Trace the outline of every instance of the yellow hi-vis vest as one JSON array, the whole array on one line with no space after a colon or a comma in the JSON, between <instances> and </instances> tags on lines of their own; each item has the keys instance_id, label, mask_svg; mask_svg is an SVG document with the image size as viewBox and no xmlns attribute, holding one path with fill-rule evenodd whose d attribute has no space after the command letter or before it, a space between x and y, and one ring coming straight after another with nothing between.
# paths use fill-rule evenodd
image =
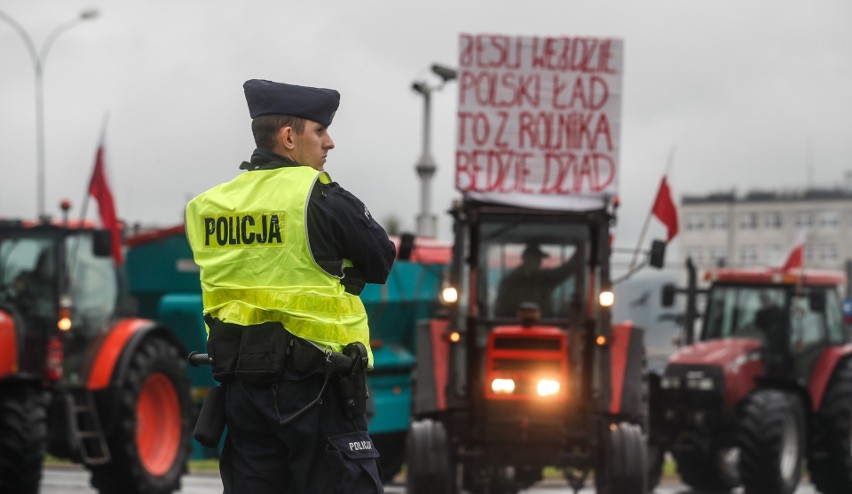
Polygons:
<instances>
[{"instance_id":1,"label":"yellow hi-vis vest","mask_svg":"<svg viewBox=\"0 0 852 494\"><path fill-rule=\"evenodd\" d=\"M200 272L204 312L224 322L247 326L273 321L279 322L291 333L333 351L340 351L348 343L359 341L368 349L370 367L374 360L370 349L367 316L362 301L358 296L346 293L338 277L328 274L314 260L307 237L306 206L316 182L331 183L329 175L304 166L296 166L246 172L197 196L186 206L186 233Z\"/></svg>"}]
</instances>

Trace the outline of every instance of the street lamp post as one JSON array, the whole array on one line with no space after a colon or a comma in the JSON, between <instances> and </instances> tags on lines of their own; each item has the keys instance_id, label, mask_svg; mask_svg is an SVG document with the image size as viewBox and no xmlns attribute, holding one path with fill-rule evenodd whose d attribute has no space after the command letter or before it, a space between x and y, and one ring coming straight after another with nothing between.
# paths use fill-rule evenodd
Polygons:
<instances>
[{"instance_id":1,"label":"street lamp post","mask_svg":"<svg viewBox=\"0 0 852 494\"><path fill-rule=\"evenodd\" d=\"M442 81L437 85L433 86L424 81L417 81L412 84L412 89L421 94L424 100L423 115L423 146L422 153L416 166L416 170L421 182L421 210L417 217L417 235L433 238L437 235L437 218L431 211L431 180L436 170L436 165L431 153L431 95L433 91L440 90L448 81L453 80L457 77L457 72L453 69L435 63L431 67L432 72L439 76Z\"/></svg>"},{"instance_id":2,"label":"street lamp post","mask_svg":"<svg viewBox=\"0 0 852 494\"><path fill-rule=\"evenodd\" d=\"M36 48L35 43L23 27L13 18L4 12L0 10L0 19L4 20L17 31L24 41L33 64L35 75L36 136L37 174L37 207L39 219L45 216L45 161L44 136L43 72L49 50L56 38L63 33L79 23L96 18L98 14L97 10L92 9L83 11L76 17L58 26L47 36L42 45L40 52Z\"/></svg>"}]
</instances>

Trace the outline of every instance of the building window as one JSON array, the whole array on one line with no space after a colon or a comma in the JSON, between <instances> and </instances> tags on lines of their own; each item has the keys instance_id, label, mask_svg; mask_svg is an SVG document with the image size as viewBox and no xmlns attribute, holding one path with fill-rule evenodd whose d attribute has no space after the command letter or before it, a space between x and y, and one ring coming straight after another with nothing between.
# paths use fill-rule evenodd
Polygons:
<instances>
[{"instance_id":1,"label":"building window","mask_svg":"<svg viewBox=\"0 0 852 494\"><path fill-rule=\"evenodd\" d=\"M805 211L800 211L795 213L794 220L794 225L797 227L808 227L812 226L813 222L813 217L811 212Z\"/></svg>"},{"instance_id":2,"label":"building window","mask_svg":"<svg viewBox=\"0 0 852 494\"><path fill-rule=\"evenodd\" d=\"M838 215L836 211L821 211L818 216L818 224L820 228L831 229L836 229L839 225L839 220Z\"/></svg>"},{"instance_id":3,"label":"building window","mask_svg":"<svg viewBox=\"0 0 852 494\"><path fill-rule=\"evenodd\" d=\"M692 247L686 250L687 257L691 258L695 264L703 264L704 261L703 256L703 249L700 247Z\"/></svg>"},{"instance_id":4,"label":"building window","mask_svg":"<svg viewBox=\"0 0 852 494\"><path fill-rule=\"evenodd\" d=\"M728 214L724 213L715 213L711 215L711 228L715 230L728 230Z\"/></svg>"},{"instance_id":5,"label":"building window","mask_svg":"<svg viewBox=\"0 0 852 494\"><path fill-rule=\"evenodd\" d=\"M752 212L742 213L739 216L739 228L742 229L751 230L756 229L757 225L757 217L756 213Z\"/></svg>"},{"instance_id":6,"label":"building window","mask_svg":"<svg viewBox=\"0 0 852 494\"><path fill-rule=\"evenodd\" d=\"M757 254L757 250L754 246L746 245L739 248L738 258L741 265L753 265L757 263L758 258Z\"/></svg>"},{"instance_id":7,"label":"building window","mask_svg":"<svg viewBox=\"0 0 852 494\"><path fill-rule=\"evenodd\" d=\"M838 257L838 253L837 246L832 244L825 245L818 246L818 257L819 261L828 262L832 262L837 261Z\"/></svg>"},{"instance_id":8,"label":"building window","mask_svg":"<svg viewBox=\"0 0 852 494\"><path fill-rule=\"evenodd\" d=\"M764 213L763 218L763 224L764 228L769 229L780 229L782 226L782 217L780 212L775 211Z\"/></svg>"},{"instance_id":9,"label":"building window","mask_svg":"<svg viewBox=\"0 0 852 494\"><path fill-rule=\"evenodd\" d=\"M710 258L713 264L718 266L722 266L725 264L727 255L727 249L723 247L715 247L710 247Z\"/></svg>"},{"instance_id":10,"label":"building window","mask_svg":"<svg viewBox=\"0 0 852 494\"><path fill-rule=\"evenodd\" d=\"M769 265L779 265L782 261L782 253L780 245L766 245L764 248L764 264Z\"/></svg>"},{"instance_id":11,"label":"building window","mask_svg":"<svg viewBox=\"0 0 852 494\"><path fill-rule=\"evenodd\" d=\"M686 226L686 230L704 230L704 216L699 214L690 214L686 216L685 220Z\"/></svg>"}]
</instances>

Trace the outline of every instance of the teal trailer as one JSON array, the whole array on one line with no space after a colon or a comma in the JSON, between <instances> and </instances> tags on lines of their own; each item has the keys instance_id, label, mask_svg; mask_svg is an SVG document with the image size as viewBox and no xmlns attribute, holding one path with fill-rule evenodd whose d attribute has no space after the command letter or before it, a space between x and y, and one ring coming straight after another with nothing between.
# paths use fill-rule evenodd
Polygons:
<instances>
[{"instance_id":1,"label":"teal trailer","mask_svg":"<svg viewBox=\"0 0 852 494\"><path fill-rule=\"evenodd\" d=\"M404 463L405 440L410 418L410 376L414 365L415 345L415 329L419 320L429 319L436 311L445 268L449 260L451 245L446 242L408 237L405 242L394 238L402 253L395 263L385 285L367 285L361 295L370 321L371 341L375 362L373 370L368 376L371 398L369 430L382 456L382 465L386 478L392 478ZM154 230L130 236L126 241L127 251L126 261L130 293L135 300L139 316L154 319L175 330L179 339L189 351L206 352L206 330L203 322L198 266L194 263L182 224L174 227ZM216 384L208 367L189 367L193 401L198 407L210 388ZM193 458L215 457L219 452L194 443Z\"/></svg>"}]
</instances>

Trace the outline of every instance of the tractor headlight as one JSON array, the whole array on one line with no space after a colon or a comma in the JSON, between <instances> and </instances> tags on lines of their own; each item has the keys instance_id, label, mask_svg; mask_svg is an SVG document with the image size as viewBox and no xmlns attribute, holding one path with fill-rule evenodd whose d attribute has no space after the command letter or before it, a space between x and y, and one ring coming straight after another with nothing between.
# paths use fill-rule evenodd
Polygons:
<instances>
[{"instance_id":1,"label":"tractor headlight","mask_svg":"<svg viewBox=\"0 0 852 494\"><path fill-rule=\"evenodd\" d=\"M689 389L694 390L707 391L711 391L715 389L715 383L713 379L709 377L702 377L704 378L692 379L687 379L686 386Z\"/></svg>"},{"instance_id":2,"label":"tractor headlight","mask_svg":"<svg viewBox=\"0 0 852 494\"><path fill-rule=\"evenodd\" d=\"M441 293L441 301L447 304L452 304L458 302L458 292L456 288L451 286L448 286L443 289Z\"/></svg>"},{"instance_id":3,"label":"tractor headlight","mask_svg":"<svg viewBox=\"0 0 852 494\"><path fill-rule=\"evenodd\" d=\"M560 389L560 385L559 381L550 379L543 379L538 381L536 388L539 396L544 397L553 396L558 394Z\"/></svg>"},{"instance_id":4,"label":"tractor headlight","mask_svg":"<svg viewBox=\"0 0 852 494\"><path fill-rule=\"evenodd\" d=\"M660 387L663 389L681 389L681 381L679 377L665 376L660 379Z\"/></svg>"},{"instance_id":5,"label":"tractor headlight","mask_svg":"<svg viewBox=\"0 0 852 494\"><path fill-rule=\"evenodd\" d=\"M497 378L492 381L491 386L492 391L496 394L512 394L515 389L515 383L513 379L501 378Z\"/></svg>"}]
</instances>

